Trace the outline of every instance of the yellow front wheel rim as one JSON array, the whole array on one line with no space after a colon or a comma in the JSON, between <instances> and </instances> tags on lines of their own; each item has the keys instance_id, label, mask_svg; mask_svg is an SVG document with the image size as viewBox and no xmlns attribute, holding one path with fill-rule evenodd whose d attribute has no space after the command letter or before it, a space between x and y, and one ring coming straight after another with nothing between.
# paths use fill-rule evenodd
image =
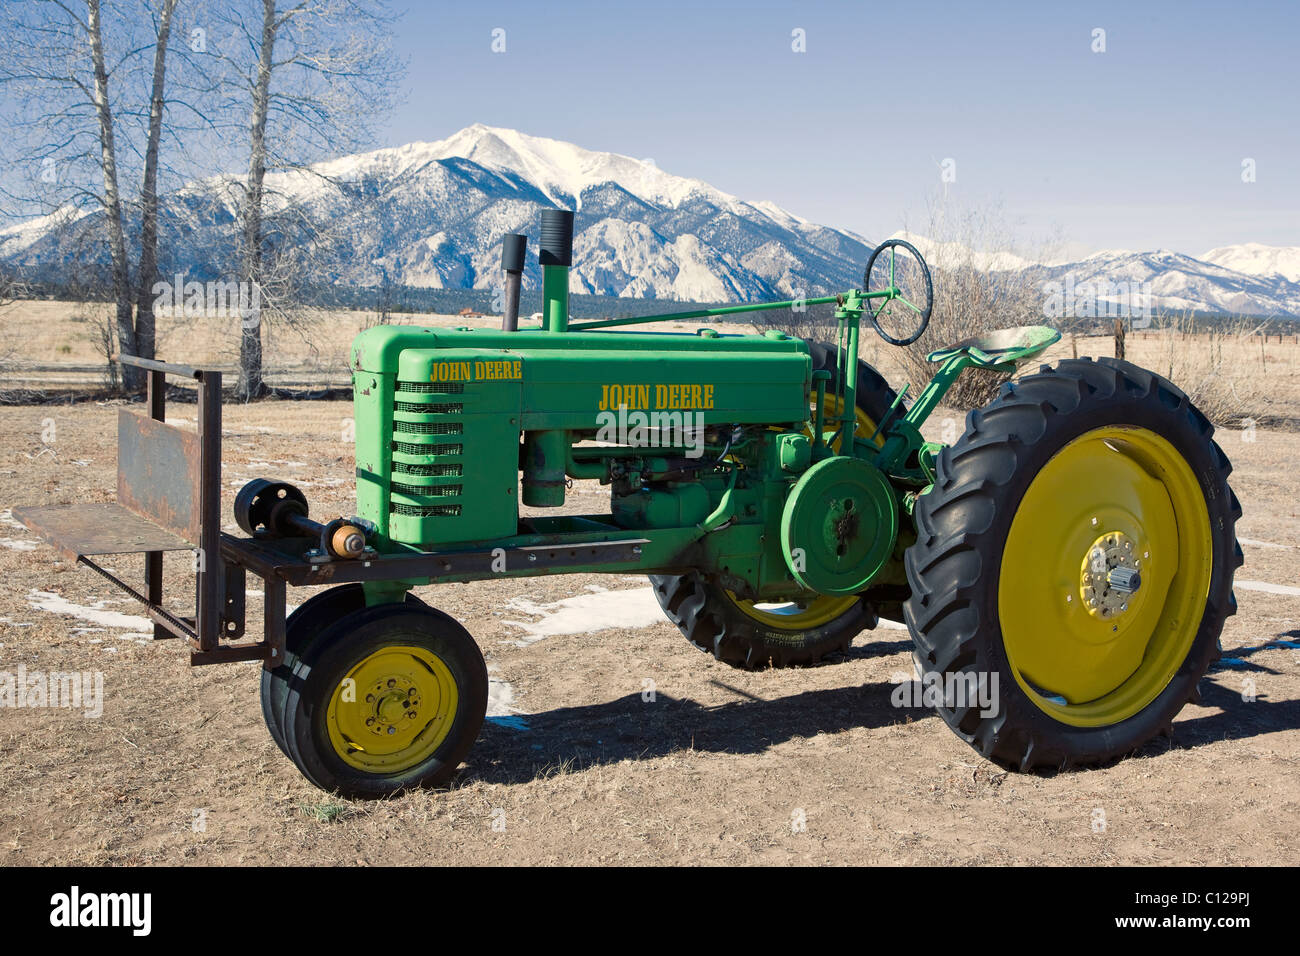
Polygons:
<instances>
[{"instance_id":1,"label":"yellow front wheel rim","mask_svg":"<svg viewBox=\"0 0 1300 956\"><path fill-rule=\"evenodd\" d=\"M397 773L425 762L447 738L457 711L458 687L447 665L429 649L419 646L401 645L384 647L356 663L334 689L327 709L326 721L330 742L337 756L352 768L371 773Z\"/></svg>"},{"instance_id":2,"label":"yellow front wheel rim","mask_svg":"<svg viewBox=\"0 0 1300 956\"><path fill-rule=\"evenodd\" d=\"M1016 513L1005 546L999 580L998 607L1003 643L1012 675L1036 706L1061 722L1080 727L1112 726L1140 712L1166 688L1190 651L1204 614L1213 564L1213 544L1206 500L1190 464L1166 439L1148 429L1116 426L1091 430L1068 443L1034 477Z\"/></svg>"},{"instance_id":3,"label":"yellow front wheel rim","mask_svg":"<svg viewBox=\"0 0 1300 956\"><path fill-rule=\"evenodd\" d=\"M728 590L727 597L748 617L770 628L781 630L804 631L826 625L849 611L857 604L858 598L852 595L842 597L815 595L801 602L757 602L741 599ZM834 429L837 416L841 414L842 400L828 394L823 401L824 430L829 433ZM868 438L876 431L876 423L858 407L855 411L855 436ZM830 443L833 450L839 454L839 439ZM883 444L883 437L877 436L875 442L878 446ZM812 437L812 425L806 432Z\"/></svg>"}]
</instances>

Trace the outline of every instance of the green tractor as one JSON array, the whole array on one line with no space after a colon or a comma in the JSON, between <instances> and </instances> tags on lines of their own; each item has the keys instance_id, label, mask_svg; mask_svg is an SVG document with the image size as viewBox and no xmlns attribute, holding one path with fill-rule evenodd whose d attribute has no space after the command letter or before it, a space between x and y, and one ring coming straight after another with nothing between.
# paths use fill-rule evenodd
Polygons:
<instances>
[{"instance_id":1,"label":"green tractor","mask_svg":"<svg viewBox=\"0 0 1300 956\"><path fill-rule=\"evenodd\" d=\"M860 289L821 298L570 324L568 302L573 214L547 209L541 228L542 320L539 328L517 326L525 239L505 241L506 312L502 329L378 327L361 332L352 346L358 514L321 525L308 518L306 497L286 483L259 479L240 492L235 515L249 538L209 538L204 553L219 553L220 580L200 586L193 663L261 658L264 719L280 748L317 787L372 798L448 781L470 749L485 717L489 683L481 651L458 621L409 594L412 586L569 572L646 573L665 613L693 645L744 669L809 665L846 651L854 637L883 618L907 624L919 678L950 728L987 758L1020 770L1096 763L1130 753L1169 727L1216 657L1241 555L1233 531L1240 509L1210 423L1172 382L1124 361L1075 359L1009 380L950 446L924 440L921 427L964 369L1013 372L1060 338L1050 327L1010 328L933 352L936 374L910 404L859 356L862 319L891 345L908 346L924 333L932 306L931 276L916 248L894 239L874 249ZM834 307L838 342L814 343L774 330L756 334L627 332L640 322L697 319L804 306ZM267 638L255 646L226 643L243 633L243 576L246 569L267 579ZM573 479L597 480L611 489L608 512L580 515L562 507ZM283 617L283 584L334 584ZM133 360L160 375L177 368Z\"/></svg>"}]
</instances>

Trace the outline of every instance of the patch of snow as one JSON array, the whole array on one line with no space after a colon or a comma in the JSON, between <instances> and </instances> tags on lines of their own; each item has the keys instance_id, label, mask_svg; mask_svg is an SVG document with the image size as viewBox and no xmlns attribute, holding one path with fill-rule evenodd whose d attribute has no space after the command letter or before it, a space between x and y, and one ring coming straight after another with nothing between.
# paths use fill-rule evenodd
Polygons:
<instances>
[{"instance_id":1,"label":"patch of snow","mask_svg":"<svg viewBox=\"0 0 1300 956\"><path fill-rule=\"evenodd\" d=\"M1236 580L1233 584L1234 588L1239 588L1245 590L1284 595L1293 595L1300 596L1300 587L1275 584L1267 582Z\"/></svg>"},{"instance_id":2,"label":"patch of snow","mask_svg":"<svg viewBox=\"0 0 1300 956\"><path fill-rule=\"evenodd\" d=\"M145 631L152 632L153 623L146 618L104 609L104 600L90 606L79 605L53 592L45 592L34 588L29 591L27 598L30 605L36 609L62 615L67 615L105 627L130 630L136 632Z\"/></svg>"},{"instance_id":3,"label":"patch of snow","mask_svg":"<svg viewBox=\"0 0 1300 956\"><path fill-rule=\"evenodd\" d=\"M491 672L494 668L489 667L489 693L486 718L496 724L518 730L527 730L527 722L521 710L514 706L514 689L510 683L493 676Z\"/></svg>"},{"instance_id":4,"label":"patch of snow","mask_svg":"<svg viewBox=\"0 0 1300 956\"><path fill-rule=\"evenodd\" d=\"M642 628L665 620L663 612L650 587L613 591L597 590L549 603L536 603L524 598L515 598L505 606L509 609L540 618L533 622L509 621L502 622L521 628L525 634L514 644L522 647L551 636L591 633L614 628Z\"/></svg>"},{"instance_id":5,"label":"patch of snow","mask_svg":"<svg viewBox=\"0 0 1300 956\"><path fill-rule=\"evenodd\" d=\"M1242 537L1238 537L1238 541L1242 544L1265 549L1276 550L1292 550L1294 546L1246 538Z\"/></svg>"}]
</instances>

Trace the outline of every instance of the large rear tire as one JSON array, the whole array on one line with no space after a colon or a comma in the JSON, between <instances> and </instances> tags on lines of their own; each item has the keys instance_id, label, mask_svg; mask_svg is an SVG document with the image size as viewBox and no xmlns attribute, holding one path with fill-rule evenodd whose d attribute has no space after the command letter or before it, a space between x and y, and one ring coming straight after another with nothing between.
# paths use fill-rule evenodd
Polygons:
<instances>
[{"instance_id":1,"label":"large rear tire","mask_svg":"<svg viewBox=\"0 0 1300 956\"><path fill-rule=\"evenodd\" d=\"M1232 467L1212 437L1213 427L1180 390L1161 377L1124 361L1074 359L1004 386L994 402L969 414L965 434L938 456L936 483L915 505L918 539L904 560L912 594L905 607L921 680L942 700L937 712L958 735L989 759L1022 770L1098 763L1132 752L1171 727L1172 719L1197 692L1198 682L1218 655L1223 620L1235 611L1231 577L1243 560L1233 529L1241 509L1226 480Z\"/></svg>"},{"instance_id":2,"label":"large rear tire","mask_svg":"<svg viewBox=\"0 0 1300 956\"><path fill-rule=\"evenodd\" d=\"M877 626L876 608L860 596L811 596L806 602L773 604L740 599L707 574L692 572L681 575L651 575L650 579L657 599L668 617L694 646L729 664L746 669L811 665L835 653L846 653L852 641L861 631ZM867 439L898 396L884 378L867 363L859 360L856 399L857 415L856 434ZM832 346L810 341L809 348L813 371L825 369L833 376L827 387L826 414L840 414L840 403L831 397L837 384L836 351Z\"/></svg>"}]
</instances>

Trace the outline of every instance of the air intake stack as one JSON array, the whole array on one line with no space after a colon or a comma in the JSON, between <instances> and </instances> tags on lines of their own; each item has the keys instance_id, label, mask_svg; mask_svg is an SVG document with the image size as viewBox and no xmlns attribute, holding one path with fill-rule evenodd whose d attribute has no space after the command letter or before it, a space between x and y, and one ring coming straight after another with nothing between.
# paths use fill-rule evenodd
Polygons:
<instances>
[{"instance_id":1,"label":"air intake stack","mask_svg":"<svg viewBox=\"0 0 1300 956\"><path fill-rule=\"evenodd\" d=\"M517 234L508 234L503 238L502 257L502 266L504 273L504 287L505 297L502 324L503 331L517 331L520 294L522 273L524 269L527 240L526 236Z\"/></svg>"},{"instance_id":2,"label":"air intake stack","mask_svg":"<svg viewBox=\"0 0 1300 956\"><path fill-rule=\"evenodd\" d=\"M539 261L542 267L543 319L546 331L566 333L568 324L568 276L572 258L574 212L566 210L544 209L541 215L541 237L539 249Z\"/></svg>"}]
</instances>

